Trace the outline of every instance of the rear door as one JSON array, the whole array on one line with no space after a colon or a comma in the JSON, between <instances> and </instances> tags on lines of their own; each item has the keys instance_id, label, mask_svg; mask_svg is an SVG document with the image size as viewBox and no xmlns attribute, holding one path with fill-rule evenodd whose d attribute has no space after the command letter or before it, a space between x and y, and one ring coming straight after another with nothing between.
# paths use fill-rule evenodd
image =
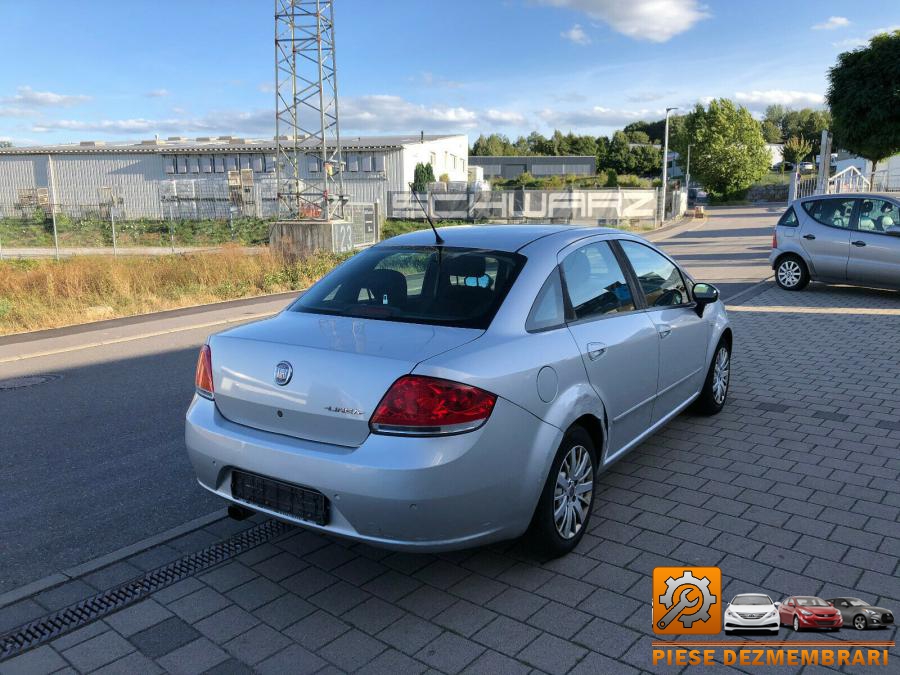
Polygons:
<instances>
[{"instance_id":1,"label":"rear door","mask_svg":"<svg viewBox=\"0 0 900 675\"><path fill-rule=\"evenodd\" d=\"M900 207L890 199L863 198L857 200L859 214L855 230L851 233L847 274L847 280L859 284L869 284L882 287L900 287L900 231L890 234L900 227Z\"/></svg>"},{"instance_id":2,"label":"rear door","mask_svg":"<svg viewBox=\"0 0 900 675\"><path fill-rule=\"evenodd\" d=\"M684 278L679 268L663 254L644 244L629 240L619 240L620 245L636 277L647 308L647 314L653 322L659 339L660 360L657 396L650 423L656 423L684 404L698 392L705 376L705 362L711 326L697 314Z\"/></svg>"},{"instance_id":3,"label":"rear door","mask_svg":"<svg viewBox=\"0 0 900 675\"><path fill-rule=\"evenodd\" d=\"M645 312L641 311L635 292L608 241L597 240L561 252L560 259L567 304L568 326L581 352L584 365L591 383L605 405L609 423L609 440L606 461L624 449L649 428L658 379L659 343L655 326Z\"/></svg>"},{"instance_id":4,"label":"rear door","mask_svg":"<svg viewBox=\"0 0 900 675\"><path fill-rule=\"evenodd\" d=\"M817 278L841 281L846 279L852 225L854 214L855 199L842 197L824 197L802 202L802 219L800 237L800 243L808 255L813 267L814 275Z\"/></svg>"}]
</instances>

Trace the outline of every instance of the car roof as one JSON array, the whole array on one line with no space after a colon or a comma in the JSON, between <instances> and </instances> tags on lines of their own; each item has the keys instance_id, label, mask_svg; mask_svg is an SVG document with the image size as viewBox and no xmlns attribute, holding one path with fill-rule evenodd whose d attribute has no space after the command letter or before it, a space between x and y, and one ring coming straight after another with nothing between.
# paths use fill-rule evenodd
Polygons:
<instances>
[{"instance_id":1,"label":"car roof","mask_svg":"<svg viewBox=\"0 0 900 675\"><path fill-rule=\"evenodd\" d=\"M468 225L436 228L446 246L455 247L474 248L514 252L539 239L550 237L563 241L581 238L585 236L616 233L625 234L622 230L592 226L582 226L547 224L509 225L499 224L491 225ZM427 228L404 234L386 240L378 245L397 246L434 246L435 239L431 229Z\"/></svg>"},{"instance_id":2,"label":"car roof","mask_svg":"<svg viewBox=\"0 0 900 675\"><path fill-rule=\"evenodd\" d=\"M819 194L808 195L797 199L802 202L820 199L835 198L841 198L846 199L850 198L861 199L883 199L887 197L896 200L900 200L900 193L884 192L845 192L841 193Z\"/></svg>"}]
</instances>

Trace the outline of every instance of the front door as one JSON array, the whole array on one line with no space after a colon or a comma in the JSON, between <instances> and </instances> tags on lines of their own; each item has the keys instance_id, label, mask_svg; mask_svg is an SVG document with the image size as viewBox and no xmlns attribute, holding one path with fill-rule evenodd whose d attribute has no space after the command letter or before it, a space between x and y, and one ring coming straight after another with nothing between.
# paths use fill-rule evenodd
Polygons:
<instances>
[{"instance_id":1,"label":"front door","mask_svg":"<svg viewBox=\"0 0 900 675\"><path fill-rule=\"evenodd\" d=\"M846 277L851 235L850 229L853 219L853 209L855 200L851 198L823 197L819 199L802 202L803 215L799 241L807 253L814 269L814 278L836 281L844 281Z\"/></svg>"},{"instance_id":2,"label":"front door","mask_svg":"<svg viewBox=\"0 0 900 675\"><path fill-rule=\"evenodd\" d=\"M646 312L639 311L633 291L609 243L602 239L561 254L561 264L570 312L568 327L580 349L589 381L604 403L608 419L609 435L606 461L629 446L649 428L658 379L659 341L656 328Z\"/></svg>"},{"instance_id":3,"label":"front door","mask_svg":"<svg viewBox=\"0 0 900 675\"><path fill-rule=\"evenodd\" d=\"M869 284L874 286L900 288L900 212L900 207L889 199L859 198L858 218L855 232L851 232L847 277L848 281L859 284Z\"/></svg>"},{"instance_id":4,"label":"front door","mask_svg":"<svg viewBox=\"0 0 900 675\"><path fill-rule=\"evenodd\" d=\"M681 407L699 392L706 374L706 357L710 331L710 325L696 313L683 276L677 266L656 250L637 242L622 239L619 243L633 270L643 293L649 316L653 322L659 338L660 360L658 389L651 420L654 424Z\"/></svg>"}]
</instances>

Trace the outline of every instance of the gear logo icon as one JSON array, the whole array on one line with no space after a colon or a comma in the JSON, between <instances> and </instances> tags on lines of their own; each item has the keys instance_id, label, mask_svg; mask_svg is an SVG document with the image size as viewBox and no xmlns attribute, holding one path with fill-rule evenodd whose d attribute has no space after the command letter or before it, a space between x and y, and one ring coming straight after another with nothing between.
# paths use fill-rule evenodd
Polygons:
<instances>
[{"instance_id":1,"label":"gear logo icon","mask_svg":"<svg viewBox=\"0 0 900 675\"><path fill-rule=\"evenodd\" d=\"M720 632L722 624L721 601L722 576L719 567L656 567L653 573L653 592L652 609L653 629L655 633L671 635L684 634L716 634Z\"/></svg>"}]
</instances>

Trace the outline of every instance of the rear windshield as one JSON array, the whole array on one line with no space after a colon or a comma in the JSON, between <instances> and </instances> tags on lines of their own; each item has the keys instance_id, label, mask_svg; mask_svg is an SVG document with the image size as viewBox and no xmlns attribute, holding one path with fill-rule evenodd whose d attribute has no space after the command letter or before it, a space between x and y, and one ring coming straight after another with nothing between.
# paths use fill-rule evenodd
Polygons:
<instances>
[{"instance_id":1,"label":"rear windshield","mask_svg":"<svg viewBox=\"0 0 900 675\"><path fill-rule=\"evenodd\" d=\"M404 322L484 329L488 327L525 262L525 257L515 253L448 247L374 247L356 255L317 283L290 307L293 311Z\"/></svg>"}]
</instances>

